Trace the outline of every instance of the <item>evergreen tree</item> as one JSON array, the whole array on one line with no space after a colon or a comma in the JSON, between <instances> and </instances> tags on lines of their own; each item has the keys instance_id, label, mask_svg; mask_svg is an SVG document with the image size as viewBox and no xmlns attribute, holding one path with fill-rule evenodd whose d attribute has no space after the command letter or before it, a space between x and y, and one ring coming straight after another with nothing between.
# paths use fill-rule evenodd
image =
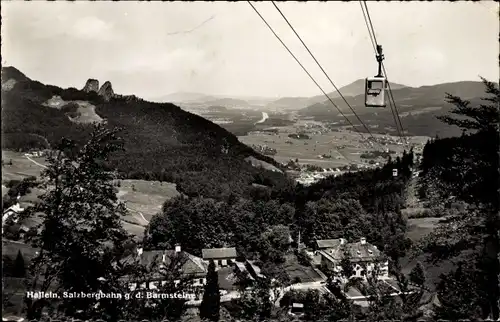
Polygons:
<instances>
[{"instance_id":1,"label":"evergreen tree","mask_svg":"<svg viewBox=\"0 0 500 322\"><path fill-rule=\"evenodd\" d=\"M15 277L21 278L26 277L26 270L25 263L24 259L20 250L19 250L16 257L14 264L14 270L13 272Z\"/></svg>"},{"instance_id":2,"label":"evergreen tree","mask_svg":"<svg viewBox=\"0 0 500 322\"><path fill-rule=\"evenodd\" d=\"M500 265L498 254L500 250L500 221L498 192L499 161L498 148L499 144L500 98L500 91L497 84L483 79L488 97L483 98L483 104L473 105L468 101L452 95L447 96L448 102L455 106L451 113L460 117L445 116L440 118L443 122L461 127L465 132L461 137L433 141L424 152L423 169L429 186L441 192L442 197L452 196L471 205L468 210L447 219L431 236L427 249L433 250L434 255L439 255L439 259L452 258L466 251L475 253L465 261L472 261L481 278L468 279L481 293L477 305L482 308L481 318L491 317L495 319L499 319L499 309L500 289L499 285ZM447 275L448 281L442 285L440 297L452 297L456 299L449 303L465 303L472 298L471 289L455 289L453 285L463 283L458 278L463 275L461 271ZM458 305L445 306L448 312L442 312L442 316L460 316L467 307Z\"/></svg>"},{"instance_id":3,"label":"evergreen tree","mask_svg":"<svg viewBox=\"0 0 500 322\"><path fill-rule=\"evenodd\" d=\"M420 262L411 270L410 275L410 281L416 284L421 286L424 285L425 281L425 275L423 267L421 263Z\"/></svg>"},{"instance_id":4,"label":"evergreen tree","mask_svg":"<svg viewBox=\"0 0 500 322\"><path fill-rule=\"evenodd\" d=\"M219 321L220 313L220 292L218 280L218 275L215 269L215 265L213 261L211 261L208 267L207 280L200 309L200 317L203 319L207 319L211 321Z\"/></svg>"},{"instance_id":5,"label":"evergreen tree","mask_svg":"<svg viewBox=\"0 0 500 322\"><path fill-rule=\"evenodd\" d=\"M340 267L342 268L342 277L343 275L346 279L350 279L355 273L354 268L352 264L349 252L346 250L344 250L344 253L340 263Z\"/></svg>"}]
</instances>

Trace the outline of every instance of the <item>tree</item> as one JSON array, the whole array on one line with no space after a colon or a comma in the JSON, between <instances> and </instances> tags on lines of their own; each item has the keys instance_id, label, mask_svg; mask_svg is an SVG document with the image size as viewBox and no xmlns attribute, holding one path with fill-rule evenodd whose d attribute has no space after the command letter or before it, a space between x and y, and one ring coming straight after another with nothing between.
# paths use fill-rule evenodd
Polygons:
<instances>
[{"instance_id":1,"label":"tree","mask_svg":"<svg viewBox=\"0 0 500 322\"><path fill-rule=\"evenodd\" d=\"M122 204L118 202L112 182L114 174L106 169L104 162L109 158L110 154L121 149L121 143L116 135L119 130L109 130L100 125L95 127L88 142L82 146L77 146L73 141L64 139L56 148L57 153L48 156L47 168L41 173L47 191L39 197L40 201L23 213L26 216L32 216L36 213L42 213L41 234L29 238L32 246L41 249L32 261L29 268L28 291L58 291L94 293L99 291L121 293L120 269L115 263L122 253L122 245L129 237L122 227L120 219L127 212ZM117 299L73 298L63 298L55 311L70 317L87 318L95 317L116 319L122 313ZM28 319L40 319L43 308L52 304L44 299L35 299L26 297L25 301Z\"/></svg>"},{"instance_id":2,"label":"tree","mask_svg":"<svg viewBox=\"0 0 500 322\"><path fill-rule=\"evenodd\" d=\"M483 98L483 101L494 104L481 104L478 106L471 106L471 101L464 100L457 96L447 93L446 99L450 104L455 105L451 113L463 117L457 118L449 116L438 116L438 119L448 124L457 126L467 131L473 130L486 131L492 130L498 132L500 120L500 108L498 104L500 97L500 91L496 84L481 77L482 80L486 88L486 93L492 96L492 97Z\"/></svg>"},{"instance_id":3,"label":"tree","mask_svg":"<svg viewBox=\"0 0 500 322\"><path fill-rule=\"evenodd\" d=\"M14 277L22 278L26 277L26 270L25 263L24 259L20 250L19 250L16 257L14 264L14 269L13 274L14 272Z\"/></svg>"},{"instance_id":4,"label":"tree","mask_svg":"<svg viewBox=\"0 0 500 322\"><path fill-rule=\"evenodd\" d=\"M217 273L215 269L215 265L213 261L211 261L208 267L207 279L207 283L204 290L203 299L200 308L200 317L203 319L207 319L211 321L218 321L220 312L220 291L218 281L218 277Z\"/></svg>"},{"instance_id":5,"label":"tree","mask_svg":"<svg viewBox=\"0 0 500 322\"><path fill-rule=\"evenodd\" d=\"M180 243L185 250L195 255L201 255L201 249L206 248L221 247L225 244L233 244L231 228L233 219L229 216L228 205L224 202L209 198L189 198L182 196L166 201L163 207L162 213L152 219L147 229L144 242L145 247L153 248L157 247L166 248L173 248L176 243ZM192 234L195 230L196 234Z\"/></svg>"},{"instance_id":6,"label":"tree","mask_svg":"<svg viewBox=\"0 0 500 322\"><path fill-rule=\"evenodd\" d=\"M425 282L425 274L423 266L419 261L416 266L411 270L410 275L410 281L420 286L423 286Z\"/></svg>"},{"instance_id":7,"label":"tree","mask_svg":"<svg viewBox=\"0 0 500 322\"><path fill-rule=\"evenodd\" d=\"M452 95L447 96L448 101L455 106L451 113L461 117L457 118L449 116L439 118L446 123L458 126L464 130L464 134L459 138L443 139L430 142L424 151L423 167L427 182L444 196L451 196L470 204L468 211L449 217L430 238L426 248L434 253L438 259L446 259L456 257L467 251L475 253L472 259L475 264L475 269L481 272L482 279L472 279L476 287L484 293L478 306L482 308L480 317L484 319L490 316L494 319L498 319L500 314L499 302L500 296L499 280L500 272L500 263L497 255L500 251L500 219L498 195L500 191L498 184L499 168L498 145L499 147L500 91L496 84L483 79L488 97L483 98L484 104L473 105L469 102ZM447 288L452 296L460 295L465 298L454 302L468 301L470 297L466 292L454 293L453 282L442 284L442 293L444 297ZM459 310L447 312L448 316L460 315L461 306L448 306L448 310ZM460 271L456 274L448 276L449 281L462 275ZM462 283L457 279L454 283Z\"/></svg>"},{"instance_id":8,"label":"tree","mask_svg":"<svg viewBox=\"0 0 500 322\"><path fill-rule=\"evenodd\" d=\"M312 260L309 255L306 251L305 249L300 249L300 250L296 252L297 259L300 265L307 266L311 266L311 262Z\"/></svg>"},{"instance_id":9,"label":"tree","mask_svg":"<svg viewBox=\"0 0 500 322\"><path fill-rule=\"evenodd\" d=\"M349 251L344 251L344 253L340 263L340 266L342 270L342 273L341 273L346 279L350 279L355 273L354 268L352 264L350 256L348 252Z\"/></svg>"},{"instance_id":10,"label":"tree","mask_svg":"<svg viewBox=\"0 0 500 322\"><path fill-rule=\"evenodd\" d=\"M441 275L441 280L437 287L437 293L441 305L436 311L436 319L442 319L451 320L468 319L472 317L480 316L482 298L485 294L477 287L479 275L473 263L463 261L458 263L457 269L445 275Z\"/></svg>"},{"instance_id":11,"label":"tree","mask_svg":"<svg viewBox=\"0 0 500 322\"><path fill-rule=\"evenodd\" d=\"M289 228L283 225L277 225L271 227L266 231L261 234L261 260L266 262L281 263L285 261L284 256L285 252L289 249L290 243L290 232Z\"/></svg>"},{"instance_id":12,"label":"tree","mask_svg":"<svg viewBox=\"0 0 500 322\"><path fill-rule=\"evenodd\" d=\"M270 297L271 291L271 283L269 279L265 278L257 280L255 285L252 289L243 291L241 296L238 302L240 306L241 310L240 309L242 318L249 320L261 320L259 321L267 320L271 317L272 309L272 305Z\"/></svg>"},{"instance_id":13,"label":"tree","mask_svg":"<svg viewBox=\"0 0 500 322\"><path fill-rule=\"evenodd\" d=\"M341 321L348 318L353 317L353 309L350 302L343 296L338 297L329 293L322 294L316 290L299 291L293 290L284 294L283 298L280 302L281 307L289 308L294 303L300 303L304 304L304 312L303 321Z\"/></svg>"}]
</instances>

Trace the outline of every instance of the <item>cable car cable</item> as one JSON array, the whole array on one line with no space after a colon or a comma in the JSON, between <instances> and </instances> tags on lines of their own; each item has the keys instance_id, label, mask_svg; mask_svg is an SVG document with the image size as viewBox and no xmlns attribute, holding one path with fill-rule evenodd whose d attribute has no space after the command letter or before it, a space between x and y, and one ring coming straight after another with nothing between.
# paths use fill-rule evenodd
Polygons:
<instances>
[{"instance_id":1,"label":"cable car cable","mask_svg":"<svg viewBox=\"0 0 500 322\"><path fill-rule=\"evenodd\" d=\"M387 80L387 84L389 88L389 105L391 110L398 134L403 144L405 143L403 139L402 131L403 133L404 131L402 127L401 122L399 122L400 128L401 126L401 132L398 126L398 122L399 116L397 112L397 109L394 109L395 103L393 106L393 101L391 101L391 97L390 82L388 81ZM372 31L369 26L367 16L366 16L362 1L359 1L363 14L365 22L366 25L369 33L370 39L374 49L375 54L378 55L376 39L374 41L374 35L372 35ZM381 65L385 75L385 68L382 62L381 64Z\"/></svg>"},{"instance_id":2,"label":"cable car cable","mask_svg":"<svg viewBox=\"0 0 500 322\"><path fill-rule=\"evenodd\" d=\"M313 59L335 89L346 104L354 114L358 120L363 126L367 132L374 141L376 143L384 150L382 146L376 139L365 124L358 115L346 99L339 89L334 83L313 54L292 25L283 13L279 8L274 1L271 1L274 6L292 30L297 37Z\"/></svg>"},{"instance_id":3,"label":"cable car cable","mask_svg":"<svg viewBox=\"0 0 500 322\"><path fill-rule=\"evenodd\" d=\"M374 29L369 11L365 0L362 1L360 0L360 4L363 12L364 19L369 32L371 41L375 51L377 53L376 49L378 45ZM390 104L394 106L395 114L397 118L396 127L397 129L398 122L401 129L400 136L404 139L403 143L406 143L406 138L404 134L404 130L394 98L390 84L389 80L387 83L388 85L389 93L390 101L389 99ZM387 78L387 74L384 63L382 61L382 66L385 77ZM364 3L365 8L362 7ZM364 13L366 9L366 14Z\"/></svg>"},{"instance_id":4,"label":"cable car cable","mask_svg":"<svg viewBox=\"0 0 500 322\"><path fill-rule=\"evenodd\" d=\"M406 139L404 135L404 131L397 107L392 91L390 84L390 82L388 82L389 93L392 100L398 121L401 128L402 134L406 142ZM370 14L365 0L363 0L364 5L366 10L366 12L373 36L374 41L377 46L377 42L374 28L372 22ZM385 67L385 66L382 61L382 66L384 74L387 79L387 73Z\"/></svg>"},{"instance_id":5,"label":"cable car cable","mask_svg":"<svg viewBox=\"0 0 500 322\"><path fill-rule=\"evenodd\" d=\"M362 11L366 26L368 30L369 34L370 40L372 44L375 54L378 55L376 39L375 41L373 36L369 26L367 16L366 16L362 1L359 1ZM398 126L397 116L397 113L393 107L393 104L391 100L391 97L389 97L389 106L395 123L396 129L397 132L403 144L404 144L403 136L402 135L400 130ZM382 66L383 68L383 64L381 63L378 67ZM389 82L387 82L387 84L390 88ZM384 73L385 75L385 71L384 69ZM380 75L380 70L379 73Z\"/></svg>"},{"instance_id":6,"label":"cable car cable","mask_svg":"<svg viewBox=\"0 0 500 322\"><path fill-rule=\"evenodd\" d=\"M262 20L280 42L295 60L302 68L311 79L332 104L340 113L346 120L356 131L361 136L363 140L365 139L362 134L352 123L344 114L323 89L317 82L314 78L307 70L303 65L288 47L281 39L260 13L252 4L249 0L248 3ZM349 159L347 156L343 154L338 150L340 154L344 156L348 160L355 163L359 163Z\"/></svg>"},{"instance_id":7,"label":"cable car cable","mask_svg":"<svg viewBox=\"0 0 500 322\"><path fill-rule=\"evenodd\" d=\"M291 51L281 39L274 31L270 25L269 25L265 19L251 3L250 1L247 1L252 7L272 32L275 36L287 50L290 54L295 60L302 68L316 85L328 99L331 103L332 105L338 109L341 114L346 120L361 136L364 140L364 138L360 132L356 128L352 123L344 114L333 101L313 77Z\"/></svg>"}]
</instances>

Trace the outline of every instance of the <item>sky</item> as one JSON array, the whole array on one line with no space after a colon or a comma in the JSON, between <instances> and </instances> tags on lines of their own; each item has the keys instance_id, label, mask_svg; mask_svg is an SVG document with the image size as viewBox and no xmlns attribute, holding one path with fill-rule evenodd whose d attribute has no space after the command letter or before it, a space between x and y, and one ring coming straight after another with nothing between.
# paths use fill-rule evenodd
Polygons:
<instances>
[{"instance_id":1,"label":"sky","mask_svg":"<svg viewBox=\"0 0 500 322\"><path fill-rule=\"evenodd\" d=\"M67 1L47 2L2 1L2 66L15 66L32 79L62 87L82 88L88 78L96 78L102 84L109 79L115 92L121 94L135 94L144 98L156 98L177 92L190 92L237 97L316 96L321 92L275 37L247 2L111 2ZM467 80L479 80L479 75L495 81L499 80L498 55L498 4L492 1L473 2L375 2L367 1L378 43L383 45L388 79L392 82L415 86ZM359 2L286 2L277 4L338 87L377 74L377 65ZM324 89L328 93L334 89L272 4L268 1L253 4Z\"/></svg>"}]
</instances>

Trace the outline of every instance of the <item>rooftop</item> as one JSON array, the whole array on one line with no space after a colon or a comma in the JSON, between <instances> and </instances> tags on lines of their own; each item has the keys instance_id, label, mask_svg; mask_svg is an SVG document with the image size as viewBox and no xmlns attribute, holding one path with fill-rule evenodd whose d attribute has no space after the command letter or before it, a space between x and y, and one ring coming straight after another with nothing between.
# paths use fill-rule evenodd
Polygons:
<instances>
[{"instance_id":1,"label":"rooftop","mask_svg":"<svg viewBox=\"0 0 500 322\"><path fill-rule=\"evenodd\" d=\"M334 261L339 261L343 258L345 253L347 253L349 258L353 261L371 261L379 259L383 254L377 248L377 247L369 243L364 240L358 242L350 243L346 243L342 244L339 239L336 240L318 240L315 242L319 245L317 246L321 248L320 254L322 254L326 257ZM324 245L332 245L327 247Z\"/></svg>"},{"instance_id":2,"label":"rooftop","mask_svg":"<svg viewBox=\"0 0 500 322\"><path fill-rule=\"evenodd\" d=\"M207 260L208 259L217 259L232 258L236 258L237 256L236 248L232 247L230 248L221 248L203 249L202 251L202 255L203 259Z\"/></svg>"},{"instance_id":3,"label":"rooftop","mask_svg":"<svg viewBox=\"0 0 500 322\"><path fill-rule=\"evenodd\" d=\"M401 291L395 280L389 279L386 279L377 281L377 286L380 291L386 294L396 295L400 293ZM361 285L357 286L356 285L350 286L348 290L345 293L346 296L351 299L358 299L366 298L367 294L364 293L363 289L368 287L368 281L360 281Z\"/></svg>"},{"instance_id":4,"label":"rooftop","mask_svg":"<svg viewBox=\"0 0 500 322\"><path fill-rule=\"evenodd\" d=\"M24 208L18 203L15 204L3 211L3 215L4 214L8 212L12 211L16 213L20 213L24 211Z\"/></svg>"},{"instance_id":5,"label":"rooftop","mask_svg":"<svg viewBox=\"0 0 500 322\"><path fill-rule=\"evenodd\" d=\"M207 270L206 265L201 258L195 256L183 251L177 252L174 250L154 250L150 251L145 251L140 255L130 255L124 260L129 261L138 261L142 265L149 267L156 263L156 265L170 265L172 262L172 260L179 256L179 260L184 262L182 265L182 270L183 274L190 275L202 275L206 274Z\"/></svg>"},{"instance_id":6,"label":"rooftop","mask_svg":"<svg viewBox=\"0 0 500 322\"><path fill-rule=\"evenodd\" d=\"M338 238L340 239L330 239L320 240L316 240L316 245L319 249L328 248L335 248L341 245L342 241L342 239Z\"/></svg>"}]
</instances>

